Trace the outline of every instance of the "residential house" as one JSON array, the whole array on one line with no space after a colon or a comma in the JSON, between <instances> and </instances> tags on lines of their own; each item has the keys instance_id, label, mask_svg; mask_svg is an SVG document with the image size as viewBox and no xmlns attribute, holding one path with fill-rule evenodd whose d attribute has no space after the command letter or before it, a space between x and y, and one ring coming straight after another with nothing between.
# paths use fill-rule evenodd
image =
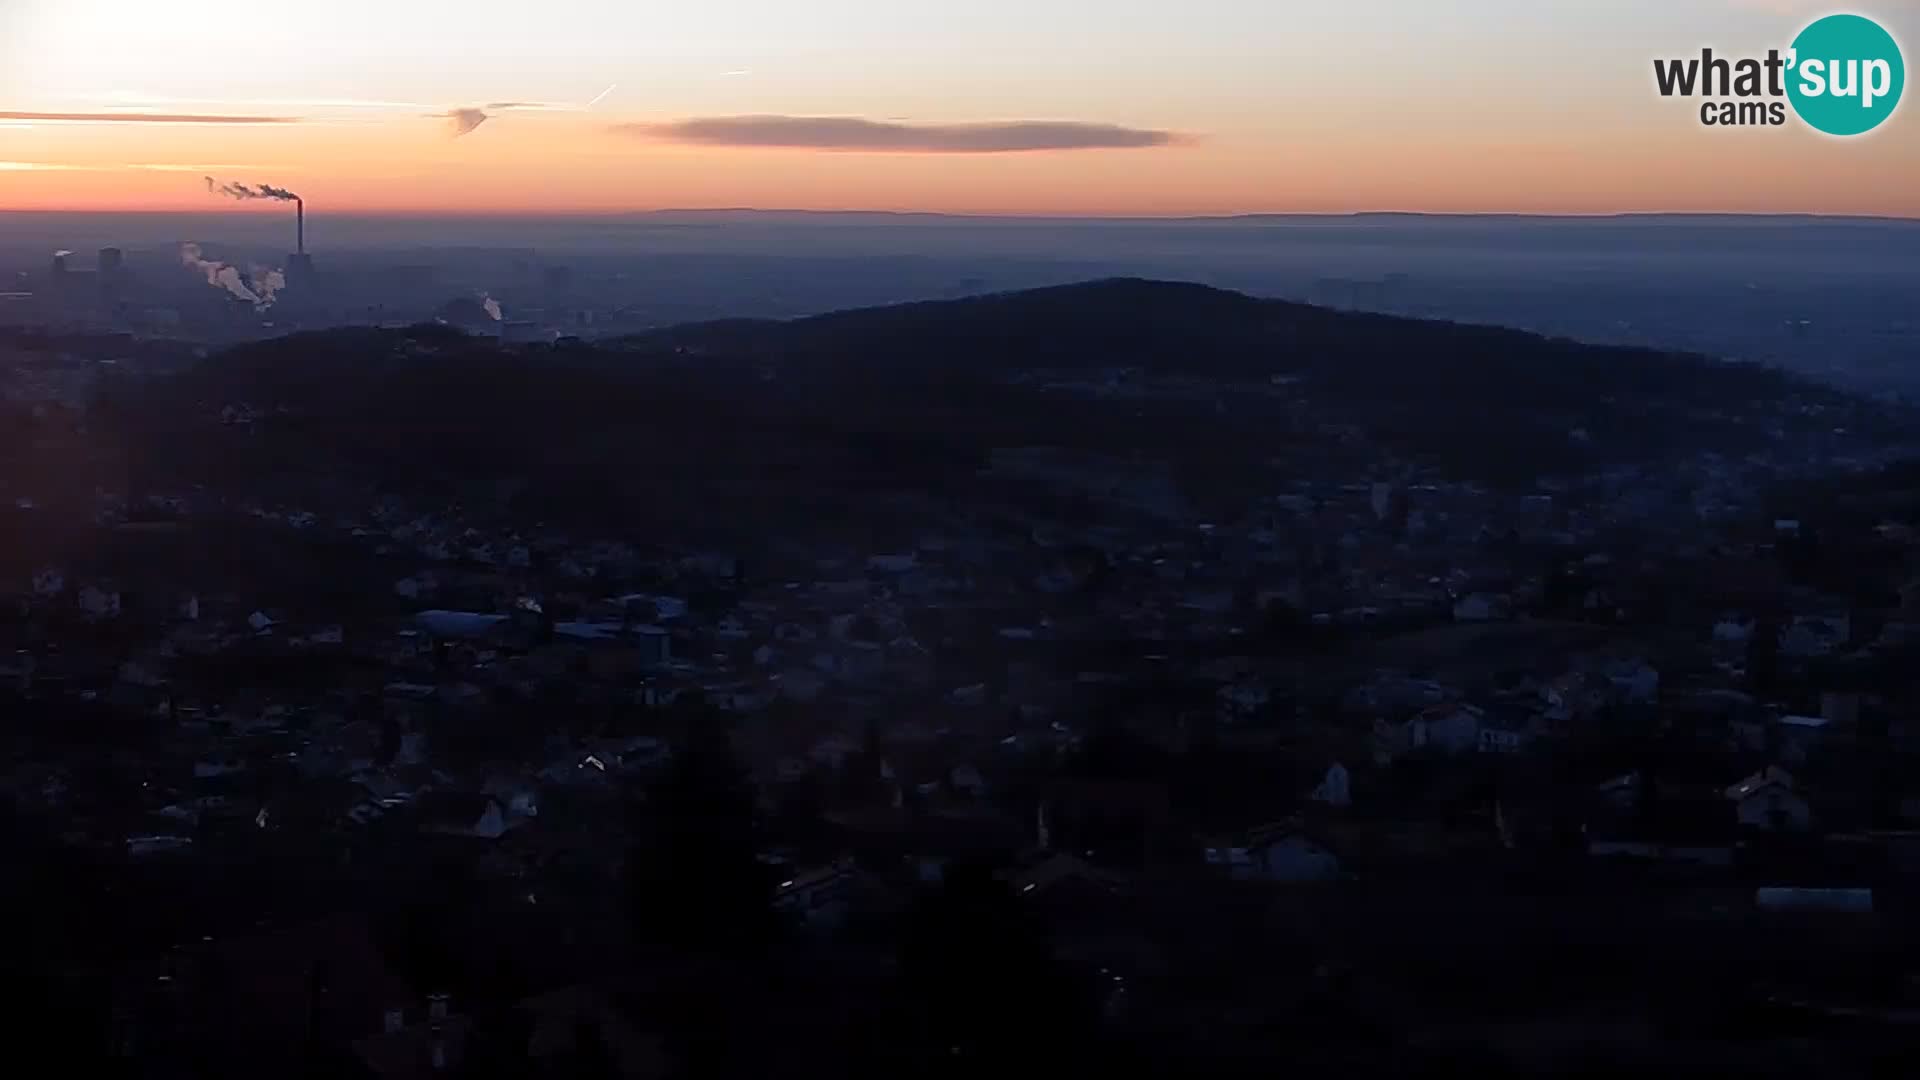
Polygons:
<instances>
[{"instance_id":1,"label":"residential house","mask_svg":"<svg viewBox=\"0 0 1920 1080\"><path fill-rule=\"evenodd\" d=\"M1531 740L1531 733L1522 728L1494 725L1489 724L1479 730L1477 750L1482 753L1506 754L1519 753Z\"/></svg>"},{"instance_id":2,"label":"residential house","mask_svg":"<svg viewBox=\"0 0 1920 1080\"><path fill-rule=\"evenodd\" d=\"M90 584L81 588L78 597L78 603L83 615L90 620L113 619L121 613L121 596L119 591Z\"/></svg>"},{"instance_id":3,"label":"residential house","mask_svg":"<svg viewBox=\"0 0 1920 1080\"><path fill-rule=\"evenodd\" d=\"M1322 781L1313 791L1310 796L1312 800L1332 807L1343 808L1350 806L1352 801L1351 790L1351 777L1349 771L1340 762L1334 762L1328 769Z\"/></svg>"},{"instance_id":4,"label":"residential house","mask_svg":"<svg viewBox=\"0 0 1920 1080\"><path fill-rule=\"evenodd\" d=\"M1482 622L1504 620L1512 617L1512 601L1507 595L1485 592L1473 592L1457 598L1452 605L1453 618L1457 622Z\"/></svg>"},{"instance_id":5,"label":"residential house","mask_svg":"<svg viewBox=\"0 0 1920 1080\"><path fill-rule=\"evenodd\" d=\"M595 1037L608 1054L613 1073L622 1080L647 1080L665 1075L670 1067L660 1035L637 1027L618 1003L618 995L591 985L577 985L555 990L523 1001L520 1006L533 1020L526 1054L542 1075L562 1075L577 1058L583 1036Z\"/></svg>"},{"instance_id":6,"label":"residential house","mask_svg":"<svg viewBox=\"0 0 1920 1080\"><path fill-rule=\"evenodd\" d=\"M1765 912L1780 913L1871 914L1874 910L1873 889L1859 888L1762 887L1756 890L1755 903L1757 908Z\"/></svg>"},{"instance_id":7,"label":"residential house","mask_svg":"<svg viewBox=\"0 0 1920 1080\"><path fill-rule=\"evenodd\" d=\"M1584 828L1588 853L1593 856L1651 860L1696 866L1725 867L1732 865L1737 832L1730 806L1718 789L1661 783L1655 793L1638 771L1600 784Z\"/></svg>"},{"instance_id":8,"label":"residential house","mask_svg":"<svg viewBox=\"0 0 1920 1080\"><path fill-rule=\"evenodd\" d=\"M1782 759L1792 763L1802 763L1816 746L1830 735L1832 730L1831 722L1825 716L1795 715L1790 714L1778 717L1775 722L1773 744Z\"/></svg>"},{"instance_id":9,"label":"residential house","mask_svg":"<svg viewBox=\"0 0 1920 1080\"><path fill-rule=\"evenodd\" d=\"M492 840L504 835L509 826L507 814L498 801L486 795L473 792L434 791L421 794L412 802L422 831L437 834Z\"/></svg>"},{"instance_id":10,"label":"residential house","mask_svg":"<svg viewBox=\"0 0 1920 1080\"><path fill-rule=\"evenodd\" d=\"M1595 790L1601 804L1613 811L1623 813L1636 809L1640 804L1645 792L1644 778L1637 770L1613 778L1598 785Z\"/></svg>"},{"instance_id":11,"label":"residential house","mask_svg":"<svg viewBox=\"0 0 1920 1080\"><path fill-rule=\"evenodd\" d=\"M1298 822L1283 822L1257 827L1240 836L1206 841L1202 848L1208 865L1222 870L1235 880L1282 882L1308 882L1332 880L1340 874L1338 858L1306 834Z\"/></svg>"},{"instance_id":12,"label":"residential house","mask_svg":"<svg viewBox=\"0 0 1920 1080\"><path fill-rule=\"evenodd\" d=\"M1798 792L1792 775L1777 766L1769 766L1727 788L1724 796L1734 804L1737 822L1741 827L1774 832L1805 832L1810 826L1811 815L1808 803Z\"/></svg>"},{"instance_id":13,"label":"residential house","mask_svg":"<svg viewBox=\"0 0 1920 1080\"><path fill-rule=\"evenodd\" d=\"M1439 704L1447 699L1447 689L1439 682L1380 672L1368 683L1349 692L1343 700L1343 708L1353 712L1390 712Z\"/></svg>"},{"instance_id":14,"label":"residential house","mask_svg":"<svg viewBox=\"0 0 1920 1080\"><path fill-rule=\"evenodd\" d=\"M1260 681L1241 681L1221 687L1217 692L1219 717L1222 722L1229 723L1257 717L1269 707L1272 697L1271 689Z\"/></svg>"},{"instance_id":15,"label":"residential house","mask_svg":"<svg viewBox=\"0 0 1920 1080\"><path fill-rule=\"evenodd\" d=\"M841 860L800 873L779 883L773 902L774 909L810 929L831 930L843 926L855 911L864 896L871 895L875 884L850 858Z\"/></svg>"},{"instance_id":16,"label":"residential house","mask_svg":"<svg viewBox=\"0 0 1920 1080\"><path fill-rule=\"evenodd\" d=\"M1779 633L1779 646L1782 653L1790 657L1806 659L1831 655L1846 646L1851 638L1852 622L1850 614L1846 612L1796 615Z\"/></svg>"},{"instance_id":17,"label":"residential house","mask_svg":"<svg viewBox=\"0 0 1920 1080\"><path fill-rule=\"evenodd\" d=\"M1629 705L1642 705L1653 704L1659 699L1660 675L1657 669L1640 659L1630 659L1609 664L1605 673L1612 686L1614 698Z\"/></svg>"},{"instance_id":18,"label":"residential house","mask_svg":"<svg viewBox=\"0 0 1920 1080\"><path fill-rule=\"evenodd\" d=\"M1554 679L1540 689L1541 697L1548 707L1550 718L1561 725L1579 723L1596 715L1613 700L1616 690L1612 680L1595 672L1574 671Z\"/></svg>"},{"instance_id":19,"label":"residential house","mask_svg":"<svg viewBox=\"0 0 1920 1080\"><path fill-rule=\"evenodd\" d=\"M385 1028L381 1032L355 1041L354 1048L361 1061L372 1074L382 1080L410 1080L447 1075L461 1067L475 1024L470 1017L453 1012L446 994L436 994L429 997L426 1017L419 1022L409 1025L400 1010L388 1010Z\"/></svg>"},{"instance_id":20,"label":"residential house","mask_svg":"<svg viewBox=\"0 0 1920 1080\"><path fill-rule=\"evenodd\" d=\"M1407 747L1414 752L1425 750L1449 755L1467 753L1479 749L1486 716L1484 710L1476 706L1462 703L1452 703L1428 707L1415 714L1405 725Z\"/></svg>"},{"instance_id":21,"label":"residential house","mask_svg":"<svg viewBox=\"0 0 1920 1080\"><path fill-rule=\"evenodd\" d=\"M1098 868L1079 858L1061 852L1045 855L1001 872L998 876L1007 883L1016 896L1029 901L1071 905L1108 900L1124 892L1127 879L1116 873Z\"/></svg>"},{"instance_id":22,"label":"residential house","mask_svg":"<svg viewBox=\"0 0 1920 1080\"><path fill-rule=\"evenodd\" d=\"M147 971L123 998L114 1040L129 1052L180 1050L227 1067L217 1071L248 1075L278 1075L293 1071L314 1045L344 1045L382 1030L383 1014L390 1028L412 995L387 965L374 940L371 925L356 917L340 917L305 925L256 931L241 937L207 941L173 949L159 975Z\"/></svg>"}]
</instances>

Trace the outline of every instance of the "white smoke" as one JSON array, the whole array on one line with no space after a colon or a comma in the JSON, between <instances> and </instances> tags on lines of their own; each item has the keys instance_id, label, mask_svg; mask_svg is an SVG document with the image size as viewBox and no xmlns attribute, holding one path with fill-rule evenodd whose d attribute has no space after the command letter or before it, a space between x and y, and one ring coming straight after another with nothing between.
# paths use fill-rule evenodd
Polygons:
<instances>
[{"instance_id":1,"label":"white smoke","mask_svg":"<svg viewBox=\"0 0 1920 1080\"><path fill-rule=\"evenodd\" d=\"M263 305L270 305L277 299L277 293L286 287L286 279L284 273L277 269L255 265L250 275L251 288L260 296Z\"/></svg>"},{"instance_id":2,"label":"white smoke","mask_svg":"<svg viewBox=\"0 0 1920 1080\"><path fill-rule=\"evenodd\" d=\"M503 320L503 311L498 301L489 296L484 296L482 306L492 320L497 322Z\"/></svg>"},{"instance_id":3,"label":"white smoke","mask_svg":"<svg viewBox=\"0 0 1920 1080\"><path fill-rule=\"evenodd\" d=\"M193 243L182 243L180 251L181 263L203 274L209 285L223 290L236 299L248 302L261 312L272 306L280 290L284 289L286 282L283 272L277 269L254 266L250 274L243 275L237 268L225 263L205 258L200 245Z\"/></svg>"}]
</instances>

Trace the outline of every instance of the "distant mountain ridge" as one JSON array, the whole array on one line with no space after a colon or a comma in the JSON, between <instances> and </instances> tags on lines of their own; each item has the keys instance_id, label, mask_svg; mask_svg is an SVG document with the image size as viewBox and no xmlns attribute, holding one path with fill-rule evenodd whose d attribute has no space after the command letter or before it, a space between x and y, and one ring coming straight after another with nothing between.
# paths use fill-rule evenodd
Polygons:
<instances>
[{"instance_id":1,"label":"distant mountain ridge","mask_svg":"<svg viewBox=\"0 0 1920 1080\"><path fill-rule=\"evenodd\" d=\"M613 214L619 218L726 220L745 222L780 220L805 221L811 220L944 221L973 224L986 223L1192 224L1249 222L1350 223L1373 221L1596 223L1645 221L1651 223L1825 223L1855 221L1877 223L1920 223L1920 218L1855 214L1717 212L1711 211L1629 211L1586 213L1523 212L1516 211L1448 212L1379 209L1341 213L1285 211L1179 215L1072 215L981 213L876 209L820 209L765 207L673 207Z\"/></svg>"}]
</instances>

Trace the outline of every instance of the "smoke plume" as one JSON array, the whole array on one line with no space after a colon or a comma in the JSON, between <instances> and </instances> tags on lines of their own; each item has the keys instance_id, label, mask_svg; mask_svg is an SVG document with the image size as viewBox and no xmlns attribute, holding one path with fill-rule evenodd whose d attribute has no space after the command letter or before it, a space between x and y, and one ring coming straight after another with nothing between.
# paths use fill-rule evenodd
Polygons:
<instances>
[{"instance_id":1,"label":"smoke plume","mask_svg":"<svg viewBox=\"0 0 1920 1080\"><path fill-rule=\"evenodd\" d=\"M261 306L270 306L277 298L278 292L286 287L286 279L284 273L277 269L257 265L252 268L249 279L252 289L261 299Z\"/></svg>"},{"instance_id":2,"label":"smoke plume","mask_svg":"<svg viewBox=\"0 0 1920 1080\"><path fill-rule=\"evenodd\" d=\"M201 273L209 285L224 291L235 299L252 304L256 310L263 311L272 306L279 292L286 284L284 274L278 269L254 266L247 275L227 263L205 258L201 247L194 243L183 243L180 250L182 264Z\"/></svg>"},{"instance_id":3,"label":"smoke plume","mask_svg":"<svg viewBox=\"0 0 1920 1080\"><path fill-rule=\"evenodd\" d=\"M498 301L486 295L483 299L482 306L490 318L496 322L503 321L503 311Z\"/></svg>"},{"instance_id":4,"label":"smoke plume","mask_svg":"<svg viewBox=\"0 0 1920 1080\"><path fill-rule=\"evenodd\" d=\"M209 193L228 196L240 200L265 199L281 201L300 201L300 196L286 189L265 184L253 186L237 183L222 183L209 176L204 178Z\"/></svg>"}]
</instances>

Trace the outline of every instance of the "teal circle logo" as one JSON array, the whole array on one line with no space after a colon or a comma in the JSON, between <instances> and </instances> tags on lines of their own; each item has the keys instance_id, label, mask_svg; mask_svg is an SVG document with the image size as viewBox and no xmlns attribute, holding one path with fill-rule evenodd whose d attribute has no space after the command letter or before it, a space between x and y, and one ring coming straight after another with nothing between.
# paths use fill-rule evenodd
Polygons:
<instances>
[{"instance_id":1,"label":"teal circle logo","mask_svg":"<svg viewBox=\"0 0 1920 1080\"><path fill-rule=\"evenodd\" d=\"M1833 136L1854 136L1873 130L1886 120L1898 105L1904 86L1904 61L1898 45L1890 34L1873 20L1853 14L1836 14L1819 19L1802 30L1792 44L1788 96L1798 116L1813 128Z\"/></svg>"}]
</instances>

